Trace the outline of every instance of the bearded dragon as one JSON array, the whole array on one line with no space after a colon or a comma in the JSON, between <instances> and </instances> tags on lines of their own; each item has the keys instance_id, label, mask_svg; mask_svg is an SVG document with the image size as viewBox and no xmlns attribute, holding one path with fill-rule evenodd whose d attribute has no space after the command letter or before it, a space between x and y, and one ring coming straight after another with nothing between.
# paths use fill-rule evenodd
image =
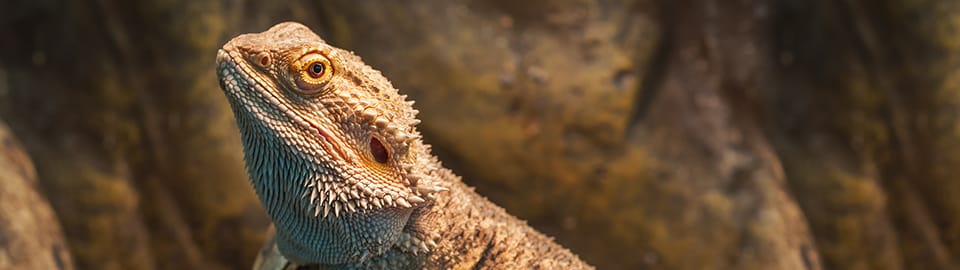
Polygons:
<instances>
[{"instance_id":1,"label":"bearded dragon","mask_svg":"<svg viewBox=\"0 0 960 270\"><path fill-rule=\"evenodd\" d=\"M280 255L294 265L317 265L347 269L409 269L520 268L577 269L592 268L575 255L476 193L434 156L416 128L419 121L411 100L400 94L384 76L352 53L330 45L305 26L291 21L277 25L264 32L237 36L224 45L217 53L217 72L220 85L230 104L240 131L247 172L258 197L275 226L275 243Z\"/></svg>"}]
</instances>

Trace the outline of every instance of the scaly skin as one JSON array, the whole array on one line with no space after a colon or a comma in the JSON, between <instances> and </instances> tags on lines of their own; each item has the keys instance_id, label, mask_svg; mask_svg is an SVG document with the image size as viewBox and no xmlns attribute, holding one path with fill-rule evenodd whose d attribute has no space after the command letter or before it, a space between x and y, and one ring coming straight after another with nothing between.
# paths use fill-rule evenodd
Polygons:
<instances>
[{"instance_id":1,"label":"scaly skin","mask_svg":"<svg viewBox=\"0 0 960 270\"><path fill-rule=\"evenodd\" d=\"M363 63L359 57L328 44L303 25L288 22L279 24L262 33L240 35L229 42L217 53L218 78L234 112L241 134L248 174L259 198L276 226L275 244L283 258L298 265L318 264L336 268L389 269L412 268L444 269L469 267L570 269L591 268L570 252L477 194L435 158L415 127L417 110L379 72Z\"/></svg>"}]
</instances>

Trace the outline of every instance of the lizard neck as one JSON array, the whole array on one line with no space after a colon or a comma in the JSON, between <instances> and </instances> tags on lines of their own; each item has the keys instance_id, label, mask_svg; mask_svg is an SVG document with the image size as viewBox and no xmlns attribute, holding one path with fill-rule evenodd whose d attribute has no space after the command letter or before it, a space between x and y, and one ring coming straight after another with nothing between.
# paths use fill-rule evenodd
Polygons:
<instances>
[{"instance_id":1,"label":"lizard neck","mask_svg":"<svg viewBox=\"0 0 960 270\"><path fill-rule=\"evenodd\" d=\"M339 264L361 261L382 254L398 242L413 209L408 208L390 207L368 210L321 215L317 207L309 198L313 185L324 179L337 179L339 173L335 170L305 159L281 137L265 125L284 124L288 122L261 118L266 116L244 112L236 113L242 139L247 171L258 197L275 224L277 233L277 243L281 253L293 262L302 263Z\"/></svg>"}]
</instances>

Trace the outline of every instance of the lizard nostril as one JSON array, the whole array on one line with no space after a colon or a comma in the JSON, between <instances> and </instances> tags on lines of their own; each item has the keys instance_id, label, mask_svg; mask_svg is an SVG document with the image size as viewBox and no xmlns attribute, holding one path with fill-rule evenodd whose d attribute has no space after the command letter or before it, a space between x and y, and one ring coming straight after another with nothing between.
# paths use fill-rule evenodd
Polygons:
<instances>
[{"instance_id":1,"label":"lizard nostril","mask_svg":"<svg viewBox=\"0 0 960 270\"><path fill-rule=\"evenodd\" d=\"M375 138L371 138L370 145L370 150L372 155L377 162L382 163L386 163L388 160L388 153L385 147L380 140Z\"/></svg>"},{"instance_id":2,"label":"lizard nostril","mask_svg":"<svg viewBox=\"0 0 960 270\"><path fill-rule=\"evenodd\" d=\"M265 67L269 66L270 62L270 58L268 54L264 52L263 52L258 55L259 59L259 63L261 67Z\"/></svg>"}]
</instances>

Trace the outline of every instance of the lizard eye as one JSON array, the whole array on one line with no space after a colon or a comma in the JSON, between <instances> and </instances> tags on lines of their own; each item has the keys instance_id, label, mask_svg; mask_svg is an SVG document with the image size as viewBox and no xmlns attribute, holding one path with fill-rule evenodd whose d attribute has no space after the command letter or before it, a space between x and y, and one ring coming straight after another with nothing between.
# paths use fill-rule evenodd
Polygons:
<instances>
[{"instance_id":1,"label":"lizard eye","mask_svg":"<svg viewBox=\"0 0 960 270\"><path fill-rule=\"evenodd\" d=\"M307 70L308 74L313 78L320 78L323 74L326 68L325 67L322 62L317 61L319 62L314 62L310 64Z\"/></svg>"},{"instance_id":2,"label":"lizard eye","mask_svg":"<svg viewBox=\"0 0 960 270\"><path fill-rule=\"evenodd\" d=\"M300 58L291 65L291 70L298 74L295 79L297 89L303 94L315 94L319 92L332 75L332 71L329 59L320 53L310 53Z\"/></svg>"},{"instance_id":3,"label":"lizard eye","mask_svg":"<svg viewBox=\"0 0 960 270\"><path fill-rule=\"evenodd\" d=\"M389 157L386 147L382 143L381 141L375 138L371 138L370 145L371 154L377 162L383 164L387 162Z\"/></svg>"}]
</instances>

